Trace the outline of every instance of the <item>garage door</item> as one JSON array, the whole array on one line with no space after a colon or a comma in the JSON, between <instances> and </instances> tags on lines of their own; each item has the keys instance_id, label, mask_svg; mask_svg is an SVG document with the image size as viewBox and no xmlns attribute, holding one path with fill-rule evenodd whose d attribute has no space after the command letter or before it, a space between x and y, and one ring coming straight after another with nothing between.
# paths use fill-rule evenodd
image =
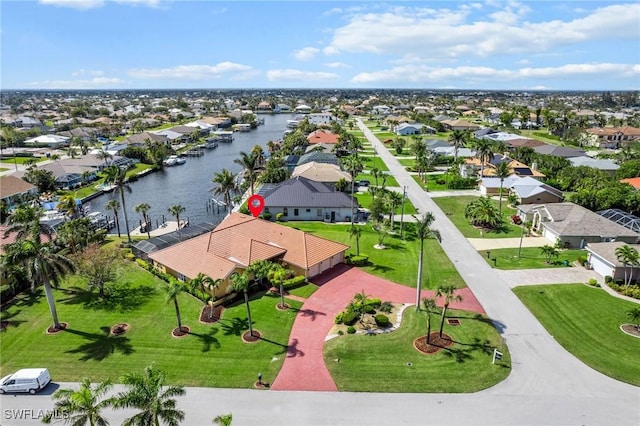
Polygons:
<instances>
[{"instance_id":1,"label":"garage door","mask_svg":"<svg viewBox=\"0 0 640 426\"><path fill-rule=\"evenodd\" d=\"M597 258L592 256L591 259L591 265L594 271L603 277L608 275L611 276L613 272L611 267L603 262Z\"/></svg>"}]
</instances>

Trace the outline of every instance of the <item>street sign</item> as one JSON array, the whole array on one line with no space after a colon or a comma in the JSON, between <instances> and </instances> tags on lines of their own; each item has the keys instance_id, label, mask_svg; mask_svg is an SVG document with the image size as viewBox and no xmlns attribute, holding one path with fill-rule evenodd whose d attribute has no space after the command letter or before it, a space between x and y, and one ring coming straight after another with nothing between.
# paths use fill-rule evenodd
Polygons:
<instances>
[{"instance_id":1,"label":"street sign","mask_svg":"<svg viewBox=\"0 0 640 426\"><path fill-rule=\"evenodd\" d=\"M500 352L496 349L494 349L492 364L495 364L495 361L498 360L502 360L503 354L504 353Z\"/></svg>"}]
</instances>

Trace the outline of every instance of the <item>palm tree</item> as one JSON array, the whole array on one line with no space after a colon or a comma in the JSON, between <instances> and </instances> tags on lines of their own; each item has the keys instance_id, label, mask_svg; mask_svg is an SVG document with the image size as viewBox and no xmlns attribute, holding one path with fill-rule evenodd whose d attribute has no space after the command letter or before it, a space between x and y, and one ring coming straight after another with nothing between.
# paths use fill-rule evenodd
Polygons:
<instances>
[{"instance_id":1,"label":"palm tree","mask_svg":"<svg viewBox=\"0 0 640 426\"><path fill-rule=\"evenodd\" d=\"M475 155L481 163L481 167L480 178L484 177L484 170L485 164L493 160L494 156L491 141L484 139L479 139L475 141L474 146L476 153Z\"/></svg>"},{"instance_id":2,"label":"palm tree","mask_svg":"<svg viewBox=\"0 0 640 426\"><path fill-rule=\"evenodd\" d=\"M358 293L355 294L353 300L355 305L359 307L360 313L360 322L362 323L364 319L364 315L366 311L366 304L369 299L369 295L367 295L363 288L362 292Z\"/></svg>"},{"instance_id":3,"label":"palm tree","mask_svg":"<svg viewBox=\"0 0 640 426\"><path fill-rule=\"evenodd\" d=\"M273 263L268 274L269 281L273 284L277 284L279 286L279 290L281 298L280 308L283 309L287 308L284 299L284 282L287 278L289 274L289 271L279 264Z\"/></svg>"},{"instance_id":4,"label":"palm tree","mask_svg":"<svg viewBox=\"0 0 640 426\"><path fill-rule=\"evenodd\" d=\"M115 218L116 228L117 228L118 238L120 238L121 234L119 221L118 216L118 211L120 208L120 204L117 199L113 198L114 199L110 199L105 205L105 208L108 209L112 210Z\"/></svg>"},{"instance_id":5,"label":"palm tree","mask_svg":"<svg viewBox=\"0 0 640 426\"><path fill-rule=\"evenodd\" d=\"M44 424L50 424L55 413L65 413L64 423L76 426L89 424L91 426L106 426L110 423L99 413L103 409L109 407L113 404L113 399L109 398L103 399L103 396L111 389L112 385L109 380L99 383L93 388L90 379L84 378L81 383L80 387L76 390L70 389L59 389L53 395L53 399L57 401L54 406L54 410L47 413L42 420Z\"/></svg>"},{"instance_id":6,"label":"palm tree","mask_svg":"<svg viewBox=\"0 0 640 426\"><path fill-rule=\"evenodd\" d=\"M363 164L361 159L354 155L350 155L341 159L342 167L350 174L351 178L351 214L353 216L354 208L355 177L363 170ZM352 221L354 220L352 216Z\"/></svg>"},{"instance_id":7,"label":"palm tree","mask_svg":"<svg viewBox=\"0 0 640 426\"><path fill-rule=\"evenodd\" d=\"M77 202L75 198L71 195L65 195L61 196L56 207L58 211L64 212L68 217L74 217L77 213Z\"/></svg>"},{"instance_id":8,"label":"palm tree","mask_svg":"<svg viewBox=\"0 0 640 426\"><path fill-rule=\"evenodd\" d=\"M230 426L232 425L232 421L233 417L231 412L227 414L220 415L216 416L213 420L213 424L214 423L219 426Z\"/></svg>"},{"instance_id":9,"label":"palm tree","mask_svg":"<svg viewBox=\"0 0 640 426\"><path fill-rule=\"evenodd\" d=\"M183 411L176 408L177 404L175 397L183 396L186 392L182 386L165 386L166 375L153 365L144 368L144 374L129 373L121 378L122 383L129 389L118 394L114 401L114 408L132 408L140 410L140 412L124 421L122 426L148 426L152 425L159 426L161 421L170 426L178 426L185 416Z\"/></svg>"},{"instance_id":10,"label":"palm tree","mask_svg":"<svg viewBox=\"0 0 640 426\"><path fill-rule=\"evenodd\" d=\"M360 256L359 252L360 252L359 240L361 236L362 232L362 228L353 224L352 224L350 228L348 230L349 233L351 238L355 238L356 242L356 256Z\"/></svg>"},{"instance_id":11,"label":"palm tree","mask_svg":"<svg viewBox=\"0 0 640 426\"><path fill-rule=\"evenodd\" d=\"M468 139L468 135L465 131L459 130L454 130L449 136L448 140L454 148L454 163L457 161L459 148L464 147Z\"/></svg>"},{"instance_id":12,"label":"palm tree","mask_svg":"<svg viewBox=\"0 0 640 426\"><path fill-rule=\"evenodd\" d=\"M177 229L180 229L180 214L185 212L187 210L182 205L178 204L174 204L168 208L169 213L175 216L178 226L177 224Z\"/></svg>"},{"instance_id":13,"label":"palm tree","mask_svg":"<svg viewBox=\"0 0 640 426\"><path fill-rule=\"evenodd\" d=\"M232 173L227 169L223 169L222 171L216 172L212 180L216 185L213 190L215 195L221 195L224 197L224 201L227 206L229 215L232 210L232 196L238 189L237 179L236 181L237 176Z\"/></svg>"},{"instance_id":14,"label":"palm tree","mask_svg":"<svg viewBox=\"0 0 640 426\"><path fill-rule=\"evenodd\" d=\"M503 192L503 185L505 178L509 177L512 173L511 169L506 161L502 161L496 168L495 174L500 180L499 208L499 212L501 217L501 211Z\"/></svg>"},{"instance_id":15,"label":"palm tree","mask_svg":"<svg viewBox=\"0 0 640 426\"><path fill-rule=\"evenodd\" d=\"M134 211L141 214L143 219L144 226L148 236L149 239L150 237L150 230L151 224L148 218L147 213L151 207L150 206L149 204L145 203L140 203L134 207Z\"/></svg>"},{"instance_id":16,"label":"palm tree","mask_svg":"<svg viewBox=\"0 0 640 426\"><path fill-rule=\"evenodd\" d=\"M554 246L548 244L541 247L540 248L541 253L545 256L545 261L548 265L550 263L552 258L557 257L558 257L559 253L558 249Z\"/></svg>"},{"instance_id":17,"label":"palm tree","mask_svg":"<svg viewBox=\"0 0 640 426\"><path fill-rule=\"evenodd\" d=\"M616 248L615 253L617 260L621 262L624 266L625 280L624 278L625 285L630 285L633 272L633 268L634 264L638 262L639 255L638 251L634 248L626 244ZM631 273L628 277L627 271L627 267L631 266Z\"/></svg>"},{"instance_id":18,"label":"palm tree","mask_svg":"<svg viewBox=\"0 0 640 426\"><path fill-rule=\"evenodd\" d=\"M402 202L402 194L391 190L387 190L384 194L383 199L386 206L389 210L389 220L392 231L393 230L394 224L394 211L396 207Z\"/></svg>"},{"instance_id":19,"label":"palm tree","mask_svg":"<svg viewBox=\"0 0 640 426\"><path fill-rule=\"evenodd\" d=\"M173 279L172 278L165 287L166 295L166 302L173 302L176 314L178 326L178 331L183 332L181 317L178 301L178 297L182 292L186 290L185 284L183 282Z\"/></svg>"},{"instance_id":20,"label":"palm tree","mask_svg":"<svg viewBox=\"0 0 640 426\"><path fill-rule=\"evenodd\" d=\"M465 218L469 219L472 224L478 226L485 228L497 228L502 222L502 218L498 210L490 198L488 197L481 197L469 203L465 208Z\"/></svg>"},{"instance_id":21,"label":"palm tree","mask_svg":"<svg viewBox=\"0 0 640 426\"><path fill-rule=\"evenodd\" d=\"M9 228L5 231L5 235L16 232L16 242L5 246L5 260L8 264L17 265L22 265L25 274L33 289L38 285L43 285L53 322L53 327L57 330L62 329L57 313L52 287L57 287L64 275L75 270L75 267L71 260L57 252L52 241L52 231L50 227L39 223L39 210L32 207L19 207L8 218ZM43 243L42 236L47 238L47 242Z\"/></svg>"},{"instance_id":22,"label":"palm tree","mask_svg":"<svg viewBox=\"0 0 640 426\"><path fill-rule=\"evenodd\" d=\"M628 317L631 321L636 323L636 327L639 332L640 330L640 307L636 306L627 311Z\"/></svg>"},{"instance_id":23,"label":"palm tree","mask_svg":"<svg viewBox=\"0 0 640 426\"><path fill-rule=\"evenodd\" d=\"M251 281L248 273L249 272L245 271L241 273L236 272L231 275L231 279L232 283L231 288L234 291L242 291L244 295L245 302L247 310L248 317L249 333L253 338L253 331L251 315L250 307L249 303L248 292L250 285Z\"/></svg>"},{"instance_id":24,"label":"palm tree","mask_svg":"<svg viewBox=\"0 0 640 426\"><path fill-rule=\"evenodd\" d=\"M459 295L454 295L456 288L450 285L438 287L436 291L436 297L444 297L441 319L439 334L440 339L442 337L444 322L446 316L446 312L449 306L452 301L462 301L462 297Z\"/></svg>"},{"instance_id":25,"label":"palm tree","mask_svg":"<svg viewBox=\"0 0 640 426\"><path fill-rule=\"evenodd\" d=\"M96 158L100 160L104 160L105 167L109 166L108 165L108 161L106 160L111 160L113 159L113 155L103 149L102 149L96 154Z\"/></svg>"},{"instance_id":26,"label":"palm tree","mask_svg":"<svg viewBox=\"0 0 640 426\"><path fill-rule=\"evenodd\" d=\"M258 282L262 285L265 278L267 278L269 274L274 263L268 260L257 260L252 262L247 269L249 273L253 274L253 279Z\"/></svg>"},{"instance_id":27,"label":"palm tree","mask_svg":"<svg viewBox=\"0 0 640 426\"><path fill-rule=\"evenodd\" d=\"M435 299L429 298L423 298L422 300L424 309L425 309L427 317L427 324L426 343L429 344L430 342L431 318L431 313L435 311L436 305Z\"/></svg>"},{"instance_id":28,"label":"palm tree","mask_svg":"<svg viewBox=\"0 0 640 426\"><path fill-rule=\"evenodd\" d=\"M428 238L436 238L440 243L441 239L441 236L439 231L435 229L430 229L435 219L434 215L430 212L427 212L419 218L414 215L414 219L416 219L416 230L417 236L420 240L420 250L418 270L417 283L416 309L420 310L421 291L422 283L423 267L424 245L424 240Z\"/></svg>"},{"instance_id":29,"label":"palm tree","mask_svg":"<svg viewBox=\"0 0 640 426\"><path fill-rule=\"evenodd\" d=\"M248 154L244 152L240 152L240 158L234 160L234 163L239 164L243 169L243 178L247 180L249 183L251 195L255 194L254 193L254 186L258 176L258 171L257 173L258 166L257 162L258 158L256 154L255 155L253 151Z\"/></svg>"},{"instance_id":30,"label":"palm tree","mask_svg":"<svg viewBox=\"0 0 640 426\"><path fill-rule=\"evenodd\" d=\"M124 194L125 190L131 193L131 189L126 182L126 170L123 169L115 165L111 165L105 169L105 183L116 185L120 194L123 213L128 242L130 245L132 242L129 230L128 220Z\"/></svg>"}]
</instances>

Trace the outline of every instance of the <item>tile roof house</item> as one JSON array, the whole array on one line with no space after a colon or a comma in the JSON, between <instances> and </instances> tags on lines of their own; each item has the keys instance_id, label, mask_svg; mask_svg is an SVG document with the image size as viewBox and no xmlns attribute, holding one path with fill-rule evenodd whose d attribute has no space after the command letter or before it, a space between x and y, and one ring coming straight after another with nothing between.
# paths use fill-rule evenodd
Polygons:
<instances>
[{"instance_id":1,"label":"tile roof house","mask_svg":"<svg viewBox=\"0 0 640 426\"><path fill-rule=\"evenodd\" d=\"M618 241L612 242L590 243L584 248L588 251L588 256L587 260L591 268L601 276L610 276L615 280L625 280L625 265L617 259L615 252L618 248L624 246L626 243ZM637 280L640 275L640 268L637 266L632 269L627 264L626 269L627 276L632 273L632 278ZM631 247L640 252L640 244L627 244Z\"/></svg>"},{"instance_id":2,"label":"tile roof house","mask_svg":"<svg viewBox=\"0 0 640 426\"><path fill-rule=\"evenodd\" d=\"M512 159L505 154L494 154L494 158L490 161L484 164L484 171L482 168L482 164L478 158L466 158L460 166L460 172L462 177L474 177L477 175L481 177L488 177L495 176L498 165L503 162L507 162L512 174L520 176L530 176L534 178L543 178L546 176L533 167L528 166L516 160ZM482 170L483 176L479 175Z\"/></svg>"},{"instance_id":3,"label":"tile roof house","mask_svg":"<svg viewBox=\"0 0 640 426\"><path fill-rule=\"evenodd\" d=\"M621 144L627 144L634 141L640 141L640 128L636 128L631 126L624 126L622 127L613 127L591 128L585 130L583 135L587 145L602 148L611 148L615 149L619 148Z\"/></svg>"},{"instance_id":4,"label":"tile roof house","mask_svg":"<svg viewBox=\"0 0 640 426\"><path fill-rule=\"evenodd\" d=\"M525 221L532 221L532 229L542 235L550 241L555 243L558 238L567 247L576 247L583 248L587 243L598 242L621 241L634 244L640 240L639 234L598 214L576 204L566 202L549 204L531 204L518 206L518 215Z\"/></svg>"},{"instance_id":5,"label":"tile roof house","mask_svg":"<svg viewBox=\"0 0 640 426\"><path fill-rule=\"evenodd\" d=\"M468 121L463 119L458 119L456 120L445 120L441 121L447 130L465 130L476 131L481 127Z\"/></svg>"},{"instance_id":6,"label":"tile roof house","mask_svg":"<svg viewBox=\"0 0 640 426\"><path fill-rule=\"evenodd\" d=\"M317 275L344 261L344 255L349 246L326 239L275 223L235 212L228 216L212 231L149 254L149 258L156 268L185 281L193 278L201 273L223 281L214 294L219 296L229 293L229 278L235 272L243 271L255 260L273 260L283 261L298 274L310 277Z\"/></svg>"},{"instance_id":7,"label":"tile roof house","mask_svg":"<svg viewBox=\"0 0 640 426\"><path fill-rule=\"evenodd\" d=\"M12 207L15 203L19 203L23 197L33 196L38 194L38 187L15 176L10 175L0 177L0 200L4 201L8 207Z\"/></svg>"},{"instance_id":8,"label":"tile roof house","mask_svg":"<svg viewBox=\"0 0 640 426\"><path fill-rule=\"evenodd\" d=\"M319 129L312 132L307 136L307 140L309 144L337 144L339 141L339 135L325 129Z\"/></svg>"},{"instance_id":9,"label":"tile roof house","mask_svg":"<svg viewBox=\"0 0 640 426\"><path fill-rule=\"evenodd\" d=\"M300 176L316 182L318 182L334 184L341 179L345 179L347 182L351 182L351 175L344 171L342 171L338 165L322 163L311 162L296 167L292 173L292 177Z\"/></svg>"},{"instance_id":10,"label":"tile roof house","mask_svg":"<svg viewBox=\"0 0 640 426\"><path fill-rule=\"evenodd\" d=\"M133 146L144 147L147 141L156 141L164 144L168 144L169 140L166 136L152 133L148 132L144 132L136 134L126 137L121 143L125 144L129 146Z\"/></svg>"},{"instance_id":11,"label":"tile roof house","mask_svg":"<svg viewBox=\"0 0 640 426\"><path fill-rule=\"evenodd\" d=\"M635 189L640 190L640 177L636 177L632 178L624 179L620 180L621 183L626 183L634 187Z\"/></svg>"},{"instance_id":12,"label":"tile roof house","mask_svg":"<svg viewBox=\"0 0 640 426\"><path fill-rule=\"evenodd\" d=\"M547 144L540 144L542 145L532 147L534 151L539 154L568 158L580 157L585 155L585 151L580 149L568 147L564 147L555 145Z\"/></svg>"},{"instance_id":13,"label":"tile roof house","mask_svg":"<svg viewBox=\"0 0 640 426\"><path fill-rule=\"evenodd\" d=\"M357 201L347 194L335 190L333 186L311 180L304 177L298 176L285 181L261 194L265 201L265 212L270 212L274 216L281 212L284 220L306 220L332 222L347 222L351 220L353 213L358 207Z\"/></svg>"}]
</instances>

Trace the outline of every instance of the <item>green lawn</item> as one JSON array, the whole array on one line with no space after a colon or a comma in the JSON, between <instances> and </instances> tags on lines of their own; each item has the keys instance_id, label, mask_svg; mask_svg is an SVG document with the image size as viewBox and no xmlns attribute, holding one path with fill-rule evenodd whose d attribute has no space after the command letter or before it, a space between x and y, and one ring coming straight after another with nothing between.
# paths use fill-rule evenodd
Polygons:
<instances>
[{"instance_id":1,"label":"green lawn","mask_svg":"<svg viewBox=\"0 0 640 426\"><path fill-rule=\"evenodd\" d=\"M66 194L74 196L76 198L81 199L86 197L96 192L96 186L104 184L105 178L101 175L97 180L77 190L63 191L59 191L62 195ZM140 172L148 169L152 167L151 165L139 163L136 163L132 168L127 171L127 177L133 176Z\"/></svg>"},{"instance_id":2,"label":"green lawn","mask_svg":"<svg viewBox=\"0 0 640 426\"><path fill-rule=\"evenodd\" d=\"M507 202L503 198L502 207L502 213L504 218L505 224L502 229L484 232L472 226L464 216L465 205L478 198L474 196L458 196L454 197L441 197L433 198L433 200L443 211L466 238L513 238L520 237L522 232L522 227L511 224L510 216L515 214L516 210L507 206ZM498 201L494 200L495 205L498 206Z\"/></svg>"},{"instance_id":3,"label":"green lawn","mask_svg":"<svg viewBox=\"0 0 640 426\"><path fill-rule=\"evenodd\" d=\"M621 324L630 322L626 312L637 304L613 297L601 289L580 284L563 285L528 286L515 288L514 292L543 325L563 347L589 366L613 378L635 385L640 387L640 379L638 357L640 353L640 339L623 333L619 328Z\"/></svg>"},{"instance_id":4,"label":"green lawn","mask_svg":"<svg viewBox=\"0 0 640 426\"><path fill-rule=\"evenodd\" d=\"M354 195L357 199L359 206L365 208L370 208L373 199L372 195L368 192L359 192ZM408 199L405 199L404 214L416 214L416 210L415 208ZM402 214L402 208L399 204L394 210L394 214ZM373 181L373 178L370 179Z\"/></svg>"},{"instance_id":5,"label":"green lawn","mask_svg":"<svg viewBox=\"0 0 640 426\"><path fill-rule=\"evenodd\" d=\"M382 159L378 156L375 157L371 156L372 157L358 156L362 159L365 170L370 170L376 168L381 171L388 171L388 168Z\"/></svg>"},{"instance_id":6,"label":"green lawn","mask_svg":"<svg viewBox=\"0 0 640 426\"><path fill-rule=\"evenodd\" d=\"M492 266L494 266L493 257L496 259L495 266L498 269L508 270L519 269L556 268L573 266L573 262L580 256L586 259L587 255L587 250L560 250L557 258L552 259L552 263L546 263L545 258L542 254L539 247L523 247L521 251L520 257L518 257L518 248L495 249L488 251L484 250L479 252L486 261ZM563 265L566 260L569 266Z\"/></svg>"},{"instance_id":7,"label":"green lawn","mask_svg":"<svg viewBox=\"0 0 640 426\"><path fill-rule=\"evenodd\" d=\"M293 295L304 298L309 298L319 287L316 285L312 283L308 283L304 285L293 289L287 290L291 295Z\"/></svg>"},{"instance_id":8,"label":"green lawn","mask_svg":"<svg viewBox=\"0 0 640 426\"><path fill-rule=\"evenodd\" d=\"M444 331L457 343L434 354L424 355L414 348L413 340L426 334L425 312L418 313L411 307L405 310L401 327L393 332L380 335L345 335L332 339L325 344L324 353L325 362L340 391L392 392L451 392L455 393L481 391L505 379L510 372L510 360L508 350L500 344L500 336L487 318L469 312L449 310L447 316L461 319L459 327L445 324ZM503 352L503 360L491 364L494 347ZM439 316L432 313L432 332L439 329ZM428 408L424 415L428 417Z\"/></svg>"},{"instance_id":9,"label":"green lawn","mask_svg":"<svg viewBox=\"0 0 640 426\"><path fill-rule=\"evenodd\" d=\"M375 185L375 178L369 173L361 173L356 176L355 180L358 181L363 180L367 180L373 185ZM385 181L385 185L388 187L396 187L400 186L394 176L385 173L386 178ZM378 176L378 186L382 186L382 177Z\"/></svg>"},{"instance_id":10,"label":"green lawn","mask_svg":"<svg viewBox=\"0 0 640 426\"><path fill-rule=\"evenodd\" d=\"M36 163L44 161L48 159L49 158L43 157L24 157L20 156L18 157L5 157L3 158L1 163L0 164L7 166L14 166L16 163L22 165L30 161L35 161Z\"/></svg>"},{"instance_id":11,"label":"green lawn","mask_svg":"<svg viewBox=\"0 0 640 426\"><path fill-rule=\"evenodd\" d=\"M426 175L426 183L421 180L418 175L412 175L413 179L421 186L423 190L428 191L456 191L447 188L446 179L446 175L444 174L438 175ZM445 183L438 183L437 180L445 179Z\"/></svg>"},{"instance_id":12,"label":"green lawn","mask_svg":"<svg viewBox=\"0 0 640 426\"><path fill-rule=\"evenodd\" d=\"M171 330L177 325L173 303L166 303L162 282L130 261L120 268L118 290L106 303L89 296L83 290L74 290L72 286L81 284L77 278L71 278L62 290L55 290L59 319L69 325L67 330L55 335L46 335L44 331L52 323L47 304L41 290L34 296L26 295L2 312L2 320L11 320L11 325L3 331L0 346L2 355L1 374L5 374L27 366L47 366L55 381L78 381L86 376L95 381L111 378L115 380L124 373L139 372L152 362L167 373L170 382L196 386L252 388L257 373L261 371L266 382L273 382L285 358L289 335L297 310L279 311L274 308L280 298L256 295L251 302L251 311L255 329L261 331L264 339L255 344L244 344L240 336L247 328L245 304L242 302L224 311L222 321L214 325L199 324L199 315L203 303L189 295L180 295L179 300L184 324L191 327L191 335L179 339L171 337ZM108 336L109 327L122 322L130 324L130 331L119 337ZM288 304L296 309L302 305L289 299Z\"/></svg>"},{"instance_id":13,"label":"green lawn","mask_svg":"<svg viewBox=\"0 0 640 426\"><path fill-rule=\"evenodd\" d=\"M372 274L409 287L415 287L416 281L420 241L414 238L414 224L404 223L404 230L405 241L400 240L399 235L388 235L384 242L387 250L379 250L372 247L378 242L376 233L372 230L370 225L362 225L363 231L360 240L360 254L369 256L370 265L361 267L365 271ZM434 289L441 285L452 285L458 288L462 288L466 285L437 241L428 238L425 242L425 249L423 279L423 288ZM346 254L356 254L356 242L350 236L348 230L350 225L327 224L316 222L287 222L286 225L335 241L352 246ZM396 221L396 233L399 229L399 223ZM437 229L437 221L433 227Z\"/></svg>"},{"instance_id":14,"label":"green lawn","mask_svg":"<svg viewBox=\"0 0 640 426\"><path fill-rule=\"evenodd\" d=\"M0 167L0 172L3 172L9 170L8 168Z\"/></svg>"}]
</instances>

